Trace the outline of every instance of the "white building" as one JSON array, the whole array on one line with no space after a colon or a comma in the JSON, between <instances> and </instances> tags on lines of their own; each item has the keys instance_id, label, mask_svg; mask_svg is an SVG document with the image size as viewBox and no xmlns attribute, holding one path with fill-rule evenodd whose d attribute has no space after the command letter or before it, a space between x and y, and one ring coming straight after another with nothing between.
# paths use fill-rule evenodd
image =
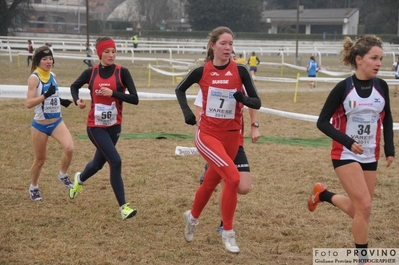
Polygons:
<instances>
[{"instance_id":1,"label":"white building","mask_svg":"<svg viewBox=\"0 0 399 265\"><path fill-rule=\"evenodd\" d=\"M310 34L331 34L352 35L356 35L358 31L359 15L359 10L354 8L342 8L338 9L302 9L299 13L299 33ZM269 29L268 32L273 34L287 32L287 29L295 29L297 22L297 12L296 8L291 10L267 10L262 12L262 23L267 25Z\"/></svg>"}]
</instances>

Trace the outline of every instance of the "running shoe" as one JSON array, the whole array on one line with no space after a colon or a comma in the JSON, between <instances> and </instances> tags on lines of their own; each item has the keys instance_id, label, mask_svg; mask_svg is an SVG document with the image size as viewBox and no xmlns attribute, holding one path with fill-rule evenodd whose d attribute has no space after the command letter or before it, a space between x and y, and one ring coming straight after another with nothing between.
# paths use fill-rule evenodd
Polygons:
<instances>
[{"instance_id":1,"label":"running shoe","mask_svg":"<svg viewBox=\"0 0 399 265\"><path fill-rule=\"evenodd\" d=\"M32 201L41 201L42 199L42 197L41 197L39 189L29 189L29 191L30 197Z\"/></svg>"},{"instance_id":2,"label":"running shoe","mask_svg":"<svg viewBox=\"0 0 399 265\"><path fill-rule=\"evenodd\" d=\"M63 176L65 177L59 177L59 180L65 185L67 189L71 189L73 187L73 183L70 180L68 175Z\"/></svg>"},{"instance_id":3,"label":"running shoe","mask_svg":"<svg viewBox=\"0 0 399 265\"><path fill-rule=\"evenodd\" d=\"M221 234L223 233L223 227L222 223L220 223L218 228L217 231L220 235Z\"/></svg>"},{"instance_id":4,"label":"running shoe","mask_svg":"<svg viewBox=\"0 0 399 265\"><path fill-rule=\"evenodd\" d=\"M69 195L70 199L72 199L76 198L77 194L82 192L83 188L83 185L78 183L78 177L80 174L80 172L76 172L78 173L75 173L73 186L71 187L69 191Z\"/></svg>"},{"instance_id":5,"label":"running shoe","mask_svg":"<svg viewBox=\"0 0 399 265\"><path fill-rule=\"evenodd\" d=\"M184 235L187 242L191 242L193 240L194 236L195 226L199 223L196 219L195 221L191 220L190 215L191 211L189 210L183 214L183 215L185 222L185 226Z\"/></svg>"},{"instance_id":6,"label":"running shoe","mask_svg":"<svg viewBox=\"0 0 399 265\"><path fill-rule=\"evenodd\" d=\"M326 190L326 187L321 183L316 183L314 186L312 194L308 200L308 207L309 211L313 212L316 208L318 203L320 203L321 202L319 196L322 192Z\"/></svg>"},{"instance_id":7,"label":"running shoe","mask_svg":"<svg viewBox=\"0 0 399 265\"><path fill-rule=\"evenodd\" d=\"M121 212L122 220L125 220L131 218L136 215L137 211L136 209L133 209L129 207L129 203L124 204L121 208Z\"/></svg>"},{"instance_id":8,"label":"running shoe","mask_svg":"<svg viewBox=\"0 0 399 265\"><path fill-rule=\"evenodd\" d=\"M201 186L204 180L205 172L200 178L200 181L199 182Z\"/></svg>"},{"instance_id":9,"label":"running shoe","mask_svg":"<svg viewBox=\"0 0 399 265\"><path fill-rule=\"evenodd\" d=\"M226 250L229 252L234 253L239 253L240 251L239 247L237 245L235 238L235 232L231 230L232 231L223 231L222 234L222 240Z\"/></svg>"},{"instance_id":10,"label":"running shoe","mask_svg":"<svg viewBox=\"0 0 399 265\"><path fill-rule=\"evenodd\" d=\"M202 184L204 180L205 174L209 166L209 165L210 164L206 163L204 168L204 172L202 176L200 178L200 186Z\"/></svg>"}]
</instances>

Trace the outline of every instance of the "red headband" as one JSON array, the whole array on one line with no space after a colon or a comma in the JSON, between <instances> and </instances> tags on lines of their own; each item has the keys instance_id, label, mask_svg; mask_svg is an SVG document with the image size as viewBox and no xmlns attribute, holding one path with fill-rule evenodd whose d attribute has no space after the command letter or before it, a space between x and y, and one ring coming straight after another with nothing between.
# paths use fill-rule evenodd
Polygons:
<instances>
[{"instance_id":1,"label":"red headband","mask_svg":"<svg viewBox=\"0 0 399 265\"><path fill-rule=\"evenodd\" d=\"M96 48L97 52L97 54L100 60L101 60L102 54L107 48L114 48L116 50L115 42L112 40L106 40L97 44Z\"/></svg>"}]
</instances>

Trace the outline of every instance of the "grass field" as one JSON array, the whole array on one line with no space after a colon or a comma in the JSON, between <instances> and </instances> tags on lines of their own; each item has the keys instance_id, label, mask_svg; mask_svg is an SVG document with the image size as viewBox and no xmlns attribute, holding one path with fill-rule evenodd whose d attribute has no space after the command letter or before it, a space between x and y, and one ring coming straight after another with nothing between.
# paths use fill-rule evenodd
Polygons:
<instances>
[{"instance_id":1,"label":"grass field","mask_svg":"<svg viewBox=\"0 0 399 265\"><path fill-rule=\"evenodd\" d=\"M328 203L321 204L313 214L307 211L306 203L315 182L322 181L332 192L343 193L330 163L328 140L313 123L259 113L263 141L255 144L246 142L245 147L250 163L253 180L252 190L248 195L240 196L235 219L235 229L241 253L237 255L227 253L216 230L219 222L218 207L218 189L203 212L193 242L187 244L183 235L183 213L191 207L199 179L203 171L204 161L199 155L175 156L175 146L194 146L193 140L168 137L161 140L155 139L154 134L166 135L173 134L192 135L195 128L185 124L177 101L159 101L143 100L136 106L124 104L123 136L117 146L122 158L123 176L127 200L138 209L138 214L131 219L122 222L109 181L109 170L107 165L84 185L83 193L73 200L69 199L67 190L57 179L61 149L54 139L48 139L48 158L39 181L43 202L31 202L27 190L30 183L29 171L33 158L29 127L34 112L25 108L23 99L0 99L0 121L2 132L0 143L0 179L2 186L0 193L0 264L99 264L103 265L126 264L312 264L312 248L353 247L349 218ZM396 198L399 185L397 161L389 168L385 168L385 160L382 155L380 165L370 227L370 247L385 247L394 248L399 246L397 217L399 206ZM333 84L319 84L311 93L306 83L300 85L297 102L293 102L295 84L256 82L264 107L317 116ZM95 150L90 141L85 137L87 110L80 110L72 105L68 109L63 108L63 117L74 138L75 150L69 173L71 177L91 160ZM157 74L152 75L151 88L147 88L148 78L147 62L132 64L124 61L123 65L132 72L138 91L174 93L173 79ZM69 86L86 67L81 61L58 59L54 68L59 86ZM1 84L25 85L30 72L24 65L26 58L21 58L23 67L8 61L8 57L0 57L3 71ZM338 57L328 57L322 60L325 68L342 71ZM259 67L258 76L280 76L281 69L277 67ZM394 121L399 122L399 98L391 98ZM295 78L297 72L285 68L283 76ZM280 61L278 56L263 56L260 61ZM128 137L136 134L149 134L148 138ZM383 70L391 69L388 61ZM399 138L395 134L395 143L398 147ZM195 94L197 87L189 92Z\"/></svg>"}]
</instances>

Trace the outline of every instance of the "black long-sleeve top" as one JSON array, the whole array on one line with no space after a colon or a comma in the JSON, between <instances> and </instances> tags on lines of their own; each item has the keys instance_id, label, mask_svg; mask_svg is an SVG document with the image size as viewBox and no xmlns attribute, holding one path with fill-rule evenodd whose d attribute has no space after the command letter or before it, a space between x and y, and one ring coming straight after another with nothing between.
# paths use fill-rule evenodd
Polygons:
<instances>
[{"instance_id":1,"label":"black long-sleeve top","mask_svg":"<svg viewBox=\"0 0 399 265\"><path fill-rule=\"evenodd\" d=\"M186 95L186 90L190 88L194 83L199 83L202 77L203 73L204 66L199 66L188 73L181 83L179 83L175 90L176 96L183 112L185 116L189 113L193 113L188 105ZM246 66L245 65L237 64L239 74L242 82L245 88L247 96L244 95L244 99L243 104L249 108L258 109L261 107L261 101L259 97L251 76ZM223 66L215 66L216 69L222 70L226 68L230 62Z\"/></svg>"},{"instance_id":2,"label":"black long-sleeve top","mask_svg":"<svg viewBox=\"0 0 399 265\"><path fill-rule=\"evenodd\" d=\"M317 123L317 128L332 139L340 143L351 151L351 147L355 140L333 127L330 120L335 112L343 103L343 99L346 88L346 80L342 80L334 87L327 98L319 116ZM385 155L386 157L395 155L395 150L393 140L393 120L390 107L389 90L387 83L384 80L377 78L383 91L385 100L384 112L385 110L385 116L383 121L384 149ZM355 88L358 95L363 98L366 98L370 96L372 89L373 81L372 79L366 80L359 80L354 74L352 77Z\"/></svg>"},{"instance_id":3,"label":"black long-sleeve top","mask_svg":"<svg viewBox=\"0 0 399 265\"><path fill-rule=\"evenodd\" d=\"M138 95L132 76L127 68L121 67L121 80L124 85L129 92L129 94L114 90L113 91L112 97L119 99L128 103L137 105L139 103L139 99ZM79 89L84 85L89 83L92 72L92 68L89 68L82 72L80 76L71 84L70 89L73 100L76 106L76 102L79 98ZM109 66L103 66L100 64L99 70L99 74L102 78L106 79L112 76L114 72L116 64Z\"/></svg>"}]
</instances>

